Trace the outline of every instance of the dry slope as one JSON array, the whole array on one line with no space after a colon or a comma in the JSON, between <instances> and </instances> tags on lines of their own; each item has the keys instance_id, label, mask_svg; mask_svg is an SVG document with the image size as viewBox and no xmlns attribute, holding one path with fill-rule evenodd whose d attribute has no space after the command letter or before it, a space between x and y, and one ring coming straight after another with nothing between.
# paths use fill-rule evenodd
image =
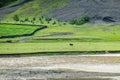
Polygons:
<instances>
[{"instance_id":1,"label":"dry slope","mask_svg":"<svg viewBox=\"0 0 120 80\"><path fill-rule=\"evenodd\" d=\"M22 5L20 9L18 9L19 5L10 7L9 8L1 9L0 10L0 19L2 19L4 15L9 14L11 14L7 17L10 18L12 16L16 15L16 14L23 17L26 17L26 15L32 17L37 17L42 15L51 17L64 21L68 21L72 20L76 18L80 18L86 15L91 17L92 18L91 21L100 21L102 20L112 22L119 22L120 20L120 7L119 3L120 5L120 0L32 0L31 3L24 3L28 6ZM21 0L22 4L25 1L29 1L27 0ZM58 7L57 5L61 6L63 7ZM66 4L67 1L67 6ZM33 14L30 14L31 13Z\"/></svg>"},{"instance_id":2,"label":"dry slope","mask_svg":"<svg viewBox=\"0 0 120 80\"><path fill-rule=\"evenodd\" d=\"M120 5L120 0L68 0L69 4L70 3L69 5L65 7L60 9L54 10L52 15L51 16L58 19L65 21L67 21L71 20L75 18L79 18L85 15L87 15L93 17L94 20L101 20L106 17L111 17L114 19L112 20L119 21L120 21L120 7L119 3Z\"/></svg>"}]
</instances>

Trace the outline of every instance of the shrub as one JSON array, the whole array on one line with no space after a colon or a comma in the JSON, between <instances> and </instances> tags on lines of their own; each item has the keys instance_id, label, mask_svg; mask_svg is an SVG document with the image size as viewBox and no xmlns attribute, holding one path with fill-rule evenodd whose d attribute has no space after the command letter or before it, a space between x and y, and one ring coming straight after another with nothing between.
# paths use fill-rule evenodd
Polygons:
<instances>
[{"instance_id":1,"label":"shrub","mask_svg":"<svg viewBox=\"0 0 120 80\"><path fill-rule=\"evenodd\" d=\"M37 20L35 19L37 18L33 18L33 21Z\"/></svg>"},{"instance_id":2,"label":"shrub","mask_svg":"<svg viewBox=\"0 0 120 80\"><path fill-rule=\"evenodd\" d=\"M42 21L42 18L40 16L39 21Z\"/></svg>"},{"instance_id":3,"label":"shrub","mask_svg":"<svg viewBox=\"0 0 120 80\"><path fill-rule=\"evenodd\" d=\"M63 25L66 25L66 23L63 23Z\"/></svg>"},{"instance_id":4,"label":"shrub","mask_svg":"<svg viewBox=\"0 0 120 80\"><path fill-rule=\"evenodd\" d=\"M19 21L19 19L18 15L14 15L13 20L18 21Z\"/></svg>"},{"instance_id":5,"label":"shrub","mask_svg":"<svg viewBox=\"0 0 120 80\"><path fill-rule=\"evenodd\" d=\"M19 21L22 23L25 21L21 20Z\"/></svg>"},{"instance_id":6,"label":"shrub","mask_svg":"<svg viewBox=\"0 0 120 80\"><path fill-rule=\"evenodd\" d=\"M8 43L12 43L12 40L7 40L6 42Z\"/></svg>"},{"instance_id":7,"label":"shrub","mask_svg":"<svg viewBox=\"0 0 120 80\"><path fill-rule=\"evenodd\" d=\"M30 20L27 18L26 17L24 21L26 21L26 22Z\"/></svg>"},{"instance_id":8,"label":"shrub","mask_svg":"<svg viewBox=\"0 0 120 80\"><path fill-rule=\"evenodd\" d=\"M44 19L48 22L52 20L53 19L47 17Z\"/></svg>"},{"instance_id":9,"label":"shrub","mask_svg":"<svg viewBox=\"0 0 120 80\"><path fill-rule=\"evenodd\" d=\"M54 21L53 24L54 26L56 23L56 21Z\"/></svg>"},{"instance_id":10,"label":"shrub","mask_svg":"<svg viewBox=\"0 0 120 80\"><path fill-rule=\"evenodd\" d=\"M90 21L90 17L89 16L85 16L79 19L75 19L70 22L70 24L72 24L81 25L86 23Z\"/></svg>"}]
</instances>

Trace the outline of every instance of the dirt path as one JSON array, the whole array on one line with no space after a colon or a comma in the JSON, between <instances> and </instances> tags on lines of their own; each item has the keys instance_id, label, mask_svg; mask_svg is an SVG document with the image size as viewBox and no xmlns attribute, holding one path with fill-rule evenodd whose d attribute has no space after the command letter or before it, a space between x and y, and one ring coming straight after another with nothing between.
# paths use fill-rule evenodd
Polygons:
<instances>
[{"instance_id":1,"label":"dirt path","mask_svg":"<svg viewBox=\"0 0 120 80\"><path fill-rule=\"evenodd\" d=\"M49 79L52 78L75 78L109 78L119 80L120 78L120 55L118 54L106 54L104 55L90 55L66 56L40 56L22 57L12 57L0 58L0 78L5 79L15 79L19 80L24 79L32 80L37 79L43 79L43 80L47 78Z\"/></svg>"}]
</instances>

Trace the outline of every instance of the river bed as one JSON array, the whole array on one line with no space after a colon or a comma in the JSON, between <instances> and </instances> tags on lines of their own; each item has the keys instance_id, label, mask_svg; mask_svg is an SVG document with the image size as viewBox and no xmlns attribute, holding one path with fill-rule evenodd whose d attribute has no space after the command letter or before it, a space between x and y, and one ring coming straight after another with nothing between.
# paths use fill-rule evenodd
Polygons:
<instances>
[{"instance_id":1,"label":"river bed","mask_svg":"<svg viewBox=\"0 0 120 80\"><path fill-rule=\"evenodd\" d=\"M0 80L37 80L120 80L120 55L118 54L107 54L103 55L105 54L101 55L75 55L69 56L71 55L61 56L38 56L20 57L1 57L0 60Z\"/></svg>"}]
</instances>

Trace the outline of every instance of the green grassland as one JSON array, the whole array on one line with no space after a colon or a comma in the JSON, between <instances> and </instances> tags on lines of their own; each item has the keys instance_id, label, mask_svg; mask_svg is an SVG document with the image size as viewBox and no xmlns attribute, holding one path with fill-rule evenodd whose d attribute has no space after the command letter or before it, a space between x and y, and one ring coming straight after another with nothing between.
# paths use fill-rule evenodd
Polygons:
<instances>
[{"instance_id":1,"label":"green grassland","mask_svg":"<svg viewBox=\"0 0 120 80\"><path fill-rule=\"evenodd\" d=\"M68 52L77 51L78 53L84 51L82 52L93 51L119 51L120 49L120 42L72 42L74 45L75 46L71 46L69 45L71 42L58 42L50 43L52 42L48 42L44 43L15 43L11 44L7 43L6 44L4 43L0 43L0 54L15 54L22 53L20 54L25 53L32 53L39 52L37 53L42 52L49 52L47 53L52 52L63 52L61 51L65 52ZM73 54L75 53L70 53Z\"/></svg>"},{"instance_id":2,"label":"green grassland","mask_svg":"<svg viewBox=\"0 0 120 80\"><path fill-rule=\"evenodd\" d=\"M120 34L119 36L120 32L120 25L104 24L92 24L76 25L65 24L67 25L58 24L60 25L49 25L49 28L48 28L36 33L34 36L35 37L38 39L40 38L36 36L41 36L43 38L49 38L47 39L54 38L67 38L80 39L84 39L82 40L87 39L89 39L94 40L92 39L96 40L107 41L120 41Z\"/></svg>"},{"instance_id":3,"label":"green grassland","mask_svg":"<svg viewBox=\"0 0 120 80\"><path fill-rule=\"evenodd\" d=\"M24 25L26 26L20 25L11 25L13 24L9 25L11 24L8 25L4 24L0 24L0 36L4 36L17 35L26 34L31 33L40 26L32 26Z\"/></svg>"},{"instance_id":4,"label":"green grassland","mask_svg":"<svg viewBox=\"0 0 120 80\"><path fill-rule=\"evenodd\" d=\"M54 25L50 23L48 24L44 24L48 26L48 28L41 30L40 30L33 35L28 37L9 38L1 39L0 40L0 54L9 54L26 53L45 52L62 52L60 51L69 52L74 51L79 52L84 51L82 52L89 51L120 51L120 25L106 24L87 24L89 23L82 25L72 25L68 23L65 24L61 22L60 23L54 24ZM31 31L32 31L38 27L39 26L32 26L14 25L0 24L0 35L10 35L28 33ZM21 43L22 42L17 42L18 40L27 39L25 38L29 38L29 40ZM13 43L7 43L8 40L12 40ZM73 46L70 46L70 44L73 44ZM29 29L28 31L26 30ZM70 53L73 54L75 53ZM7 33L6 31L7 29Z\"/></svg>"}]
</instances>

